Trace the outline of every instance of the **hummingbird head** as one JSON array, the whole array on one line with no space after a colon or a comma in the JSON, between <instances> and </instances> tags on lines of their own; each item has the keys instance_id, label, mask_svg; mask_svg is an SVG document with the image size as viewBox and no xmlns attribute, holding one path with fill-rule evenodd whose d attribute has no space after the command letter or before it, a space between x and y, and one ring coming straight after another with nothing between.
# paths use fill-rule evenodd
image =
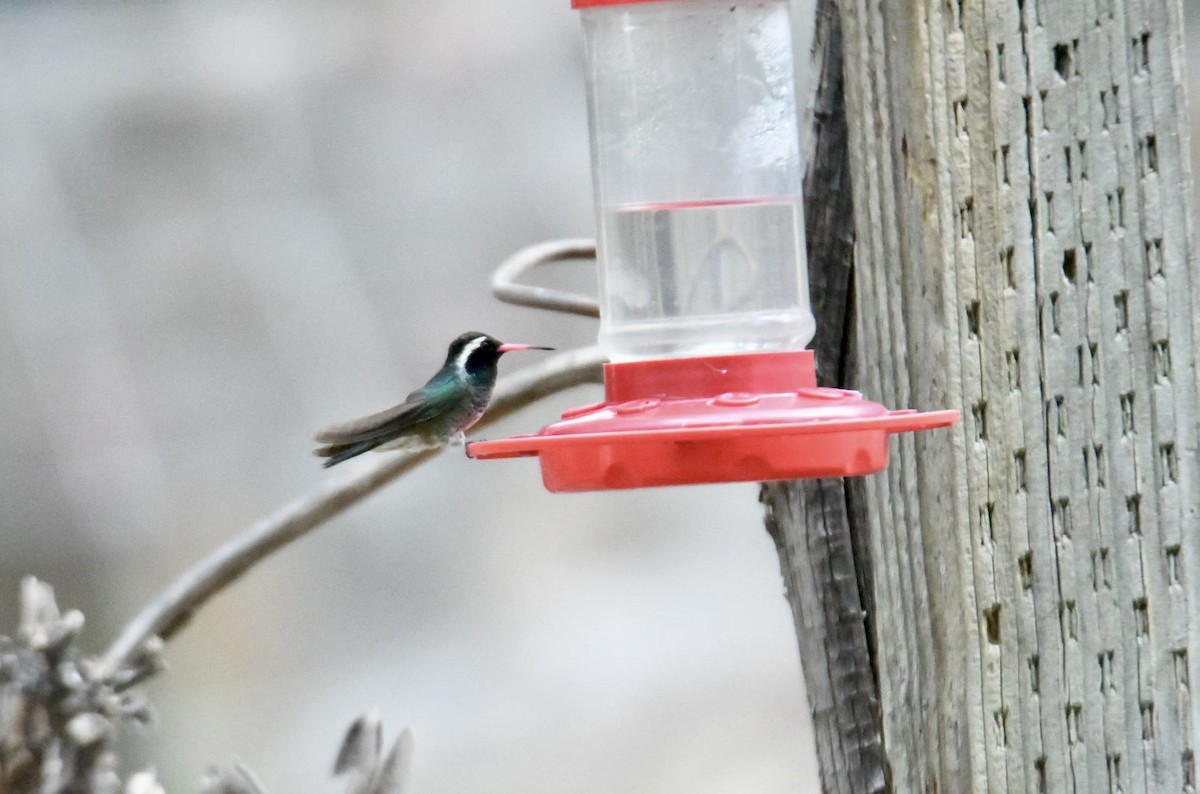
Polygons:
<instances>
[{"instance_id":1,"label":"hummingbird head","mask_svg":"<svg viewBox=\"0 0 1200 794\"><path fill-rule=\"evenodd\" d=\"M503 353L518 350L554 350L549 347L542 347L523 344L506 344L486 334L477 332L466 332L458 336L451 344L447 352L446 366L464 370L470 375L495 369L499 358Z\"/></svg>"}]
</instances>

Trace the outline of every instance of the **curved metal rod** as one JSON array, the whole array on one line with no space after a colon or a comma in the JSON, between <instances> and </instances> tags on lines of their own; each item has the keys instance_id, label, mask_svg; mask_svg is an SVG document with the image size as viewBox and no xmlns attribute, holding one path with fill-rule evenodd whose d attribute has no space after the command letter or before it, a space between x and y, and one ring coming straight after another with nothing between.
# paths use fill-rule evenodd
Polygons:
<instances>
[{"instance_id":1,"label":"curved metal rod","mask_svg":"<svg viewBox=\"0 0 1200 794\"><path fill-rule=\"evenodd\" d=\"M111 679L138 659L153 636L165 641L182 628L201 606L275 551L300 538L396 478L436 455L440 449L381 455L343 477L329 479L312 492L285 505L225 543L172 582L128 624L98 662L95 675L100 679ZM563 352L500 379L490 409L476 427L483 427L550 394L585 383L602 383L603 353L595 346Z\"/></svg>"},{"instance_id":2,"label":"curved metal rod","mask_svg":"<svg viewBox=\"0 0 1200 794\"><path fill-rule=\"evenodd\" d=\"M518 283L518 279L532 268L560 261L596 257L596 242L589 239L564 239L547 241L529 246L518 251L498 266L492 277L492 291L497 299L511 304L594 317L600 317L600 309L597 301L591 297L548 288Z\"/></svg>"}]
</instances>

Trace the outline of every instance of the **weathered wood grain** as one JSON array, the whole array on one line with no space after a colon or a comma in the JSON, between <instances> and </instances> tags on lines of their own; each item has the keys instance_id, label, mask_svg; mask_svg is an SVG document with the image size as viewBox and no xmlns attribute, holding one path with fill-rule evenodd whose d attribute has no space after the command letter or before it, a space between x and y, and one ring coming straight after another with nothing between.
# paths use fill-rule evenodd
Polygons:
<instances>
[{"instance_id":1,"label":"weathered wood grain","mask_svg":"<svg viewBox=\"0 0 1200 794\"><path fill-rule=\"evenodd\" d=\"M1197 441L1197 279L1193 269L1179 4L1170 0L928 0L922 3L841 0L854 204L857 386L884 403L924 408L961 407L965 420L957 429L900 438L889 471L865 481L866 525L855 529L870 540L878 680L886 758L895 791L1009 792L1186 791L1195 789L1194 751L1200 706L1195 688L1200 620Z\"/></svg>"},{"instance_id":2,"label":"weathered wood grain","mask_svg":"<svg viewBox=\"0 0 1200 794\"><path fill-rule=\"evenodd\" d=\"M788 596L793 612L813 721L824 791L838 794L862 794L887 791L878 696L867 640L867 632L857 579L843 483L836 479L764 484L762 498L768 509L767 527L777 545Z\"/></svg>"},{"instance_id":3,"label":"weathered wood grain","mask_svg":"<svg viewBox=\"0 0 1200 794\"><path fill-rule=\"evenodd\" d=\"M853 531L844 480L812 480L764 484L761 497L767 509L767 526L776 543L788 599L793 611L825 790L839 794L865 794L887 790L877 685L872 664L869 618L870 571L862 535ZM814 342L820 383L843 384L848 364L853 274L853 222L842 77L842 44L836 0L819 0L812 58L815 75L806 153L805 205L810 285L818 331Z\"/></svg>"}]
</instances>

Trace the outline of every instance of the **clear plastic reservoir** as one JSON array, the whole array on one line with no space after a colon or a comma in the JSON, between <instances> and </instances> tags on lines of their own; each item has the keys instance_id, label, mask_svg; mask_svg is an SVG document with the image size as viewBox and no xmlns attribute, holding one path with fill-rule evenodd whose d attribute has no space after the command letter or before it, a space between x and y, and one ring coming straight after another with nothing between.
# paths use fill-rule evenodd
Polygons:
<instances>
[{"instance_id":1,"label":"clear plastic reservoir","mask_svg":"<svg viewBox=\"0 0 1200 794\"><path fill-rule=\"evenodd\" d=\"M790 18L787 0L748 2L701 0L655 0L625 3L608 0L575 0L582 13L587 45L590 123L598 221L602 315L600 341L613 361L802 349L815 331L809 302L803 228L802 175L795 96Z\"/></svg>"}]
</instances>

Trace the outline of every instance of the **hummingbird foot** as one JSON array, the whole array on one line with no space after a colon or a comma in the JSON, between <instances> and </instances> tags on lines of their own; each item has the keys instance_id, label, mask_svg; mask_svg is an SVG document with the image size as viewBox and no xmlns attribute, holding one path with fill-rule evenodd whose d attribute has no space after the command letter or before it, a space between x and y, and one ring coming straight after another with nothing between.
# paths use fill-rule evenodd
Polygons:
<instances>
[{"instance_id":1,"label":"hummingbird foot","mask_svg":"<svg viewBox=\"0 0 1200 794\"><path fill-rule=\"evenodd\" d=\"M459 446L466 446L466 437L464 431L459 431L449 436L446 443L450 446L458 447Z\"/></svg>"}]
</instances>

